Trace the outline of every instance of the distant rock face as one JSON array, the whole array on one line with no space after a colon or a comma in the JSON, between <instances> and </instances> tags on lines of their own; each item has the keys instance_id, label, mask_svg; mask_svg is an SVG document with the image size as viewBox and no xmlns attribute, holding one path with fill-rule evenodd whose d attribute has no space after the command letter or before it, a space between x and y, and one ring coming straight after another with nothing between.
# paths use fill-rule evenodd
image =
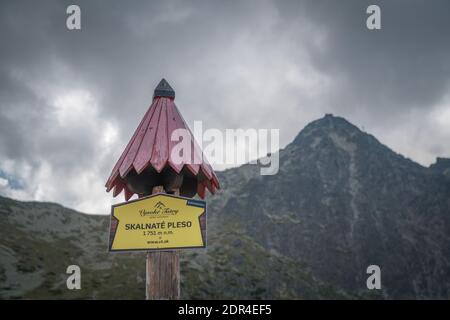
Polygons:
<instances>
[{"instance_id":1,"label":"distant rock face","mask_svg":"<svg viewBox=\"0 0 450 320\"><path fill-rule=\"evenodd\" d=\"M442 173L445 176L450 178L450 158L440 158L438 157L435 163L430 166L430 169L436 172Z\"/></svg>"},{"instance_id":2,"label":"distant rock face","mask_svg":"<svg viewBox=\"0 0 450 320\"><path fill-rule=\"evenodd\" d=\"M448 159L438 160L436 164L426 168L394 152L344 119L328 114L323 118L311 123L302 130L292 143L280 152L280 170L276 176L260 176L258 167L246 165L218 173L222 188L218 195L208 200L208 249L182 252L182 298L299 298L303 299L350 298L383 298L387 299L424 298L450 298L450 185L447 177ZM144 253L126 254L107 254L108 217L84 215L55 204L39 203L23 203L0 197L0 298L144 298ZM65 286L65 267L69 264L79 264L83 271L84 290L68 291ZM367 290L367 267L374 264L381 267L382 290Z\"/></svg>"},{"instance_id":3,"label":"distant rock face","mask_svg":"<svg viewBox=\"0 0 450 320\"><path fill-rule=\"evenodd\" d=\"M432 170L421 166L397 154L342 118L327 115L305 127L290 145L280 152L280 172L274 176L258 176L256 172L253 176L244 178L246 182L234 187L235 181L227 179L227 172L223 174L224 189L233 189L227 202L219 209L221 216L236 220L242 233L250 235L265 248L305 263L313 275L322 281L351 294L364 295L368 292L366 285L366 268L372 264L380 265L382 272L382 290L378 292L383 298L450 298L450 185ZM229 174L236 177L245 166Z\"/></svg>"}]
</instances>

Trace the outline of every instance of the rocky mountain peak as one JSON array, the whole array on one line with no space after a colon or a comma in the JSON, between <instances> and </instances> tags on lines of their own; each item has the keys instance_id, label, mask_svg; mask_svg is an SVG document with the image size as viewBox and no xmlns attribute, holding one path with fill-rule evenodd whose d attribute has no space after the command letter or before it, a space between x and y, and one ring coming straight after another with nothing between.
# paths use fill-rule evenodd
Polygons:
<instances>
[{"instance_id":1,"label":"rocky mountain peak","mask_svg":"<svg viewBox=\"0 0 450 320\"><path fill-rule=\"evenodd\" d=\"M296 163L302 167L306 160L315 165L325 162L329 165L335 167L333 173L337 173L341 170L336 165L347 167L349 166L357 171L362 170L376 171L379 170L387 174L388 172L382 168L402 167L408 170L415 171L423 171L427 169L416 163L395 152L379 141L372 135L363 131L343 117L335 116L332 114L326 114L325 116L308 124L296 137L292 143L286 147L282 154L282 158L285 158L289 162Z\"/></svg>"},{"instance_id":2,"label":"rocky mountain peak","mask_svg":"<svg viewBox=\"0 0 450 320\"><path fill-rule=\"evenodd\" d=\"M439 157L435 160L437 161L431 165L430 166L429 168L434 171L437 172L441 173L449 177L450 177L450 158L445 158Z\"/></svg>"},{"instance_id":3,"label":"rocky mountain peak","mask_svg":"<svg viewBox=\"0 0 450 320\"><path fill-rule=\"evenodd\" d=\"M326 114L325 116L308 124L303 130L301 130L296 139L296 140L309 135L326 134L333 132L350 135L354 135L362 133L359 128L354 125L345 119L341 117L335 116L332 114Z\"/></svg>"},{"instance_id":4,"label":"rocky mountain peak","mask_svg":"<svg viewBox=\"0 0 450 320\"><path fill-rule=\"evenodd\" d=\"M335 116L332 114L327 114L323 117L310 123L302 130L300 132L294 140L292 144L297 145L307 146L314 148L324 139L330 139L336 145L344 148L353 148L349 144L354 144L361 140L379 143L374 137L363 132L358 127L341 117Z\"/></svg>"},{"instance_id":5,"label":"rocky mountain peak","mask_svg":"<svg viewBox=\"0 0 450 320\"><path fill-rule=\"evenodd\" d=\"M449 189L444 180L435 175L430 175L430 170L395 152L381 143L373 136L363 131L343 118L329 114L308 124L286 148L280 151L280 170L277 175L250 179L240 186L229 186L236 198L225 202L221 210L228 218L239 221L238 225L244 234L253 234L257 242L263 246L291 258L300 260L310 267L315 276L349 292L365 292L365 281L363 275L368 265L375 263L383 268L385 285L384 297L449 297L450 286L442 281L450 272L448 266L449 248L447 242L450 237ZM447 168L447 161L439 159L437 168ZM431 276L435 267L440 273ZM438 288L439 293L429 288Z\"/></svg>"}]
</instances>

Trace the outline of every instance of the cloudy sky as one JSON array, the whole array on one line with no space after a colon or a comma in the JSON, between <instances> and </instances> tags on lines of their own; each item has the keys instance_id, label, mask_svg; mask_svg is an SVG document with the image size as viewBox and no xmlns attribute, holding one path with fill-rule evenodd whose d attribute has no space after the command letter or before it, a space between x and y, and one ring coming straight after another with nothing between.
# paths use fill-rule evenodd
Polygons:
<instances>
[{"instance_id":1,"label":"cloudy sky","mask_svg":"<svg viewBox=\"0 0 450 320\"><path fill-rule=\"evenodd\" d=\"M104 184L114 164L151 102L153 89L164 76L176 91L176 103L189 124L202 119L206 128L279 128L281 147L289 143L306 124L328 113L343 116L396 151L426 166L435 161L436 156L450 156L450 1L272 1L268 0L212 1L22 1L4 0L0 5L0 194L19 199L58 202L85 212L107 213L112 196L104 191ZM66 27L66 7L73 2L81 7L81 31L69 31ZM381 30L371 31L366 28L366 9L371 3L381 6Z\"/></svg>"}]
</instances>

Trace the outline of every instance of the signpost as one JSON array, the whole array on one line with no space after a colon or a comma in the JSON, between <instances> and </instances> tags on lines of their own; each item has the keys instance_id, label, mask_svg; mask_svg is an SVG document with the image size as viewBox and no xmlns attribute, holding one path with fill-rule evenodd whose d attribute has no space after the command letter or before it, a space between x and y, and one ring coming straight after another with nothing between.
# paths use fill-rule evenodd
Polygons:
<instances>
[{"instance_id":1,"label":"signpost","mask_svg":"<svg viewBox=\"0 0 450 320\"><path fill-rule=\"evenodd\" d=\"M153 101L151 105L113 169L105 185L107 192L113 190L114 197L124 191L126 202L111 206L111 215L109 252L147 251L146 276L146 299L180 299L180 289L179 250L206 247L206 201L190 199L197 194L203 199L207 188L213 195L220 188L218 179L192 135L174 102L175 92L163 78L154 91ZM172 132L182 128L189 134L192 151L191 161L180 163L171 157L175 144L172 140ZM139 199L129 201L133 194L137 194Z\"/></svg>"},{"instance_id":2,"label":"signpost","mask_svg":"<svg viewBox=\"0 0 450 320\"><path fill-rule=\"evenodd\" d=\"M117 251L160 250L190 248L202 248L206 247L206 202L192 199L165 194L158 194L123 203L112 206L111 218L110 241L109 251Z\"/></svg>"}]
</instances>

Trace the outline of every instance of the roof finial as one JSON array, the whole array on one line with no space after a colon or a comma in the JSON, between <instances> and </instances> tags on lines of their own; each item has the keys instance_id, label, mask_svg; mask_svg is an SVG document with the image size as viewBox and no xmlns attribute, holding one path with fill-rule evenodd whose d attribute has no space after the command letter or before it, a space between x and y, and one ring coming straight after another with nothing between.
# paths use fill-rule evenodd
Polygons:
<instances>
[{"instance_id":1,"label":"roof finial","mask_svg":"<svg viewBox=\"0 0 450 320\"><path fill-rule=\"evenodd\" d=\"M175 92L166 80L163 78L155 89L153 98L160 97L169 97L174 98L175 96Z\"/></svg>"}]
</instances>

